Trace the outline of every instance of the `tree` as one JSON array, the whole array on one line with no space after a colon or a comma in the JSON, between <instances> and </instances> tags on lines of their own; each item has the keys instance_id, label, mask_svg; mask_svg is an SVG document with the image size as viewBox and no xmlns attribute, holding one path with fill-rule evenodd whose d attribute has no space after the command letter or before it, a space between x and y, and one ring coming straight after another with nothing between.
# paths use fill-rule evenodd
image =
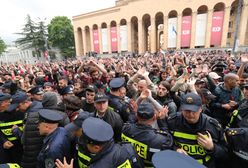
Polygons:
<instances>
[{"instance_id":1,"label":"tree","mask_svg":"<svg viewBox=\"0 0 248 168\"><path fill-rule=\"evenodd\" d=\"M57 16L53 18L48 26L48 36L49 42L53 45L51 46L57 47L59 48L62 54L65 58L72 56L75 56L75 52L74 47L75 49L74 42L73 27L71 23L71 20L65 16Z\"/></svg>"},{"instance_id":2,"label":"tree","mask_svg":"<svg viewBox=\"0 0 248 168\"><path fill-rule=\"evenodd\" d=\"M6 45L4 41L0 38L0 54L1 54L5 51L6 47Z\"/></svg>"},{"instance_id":3,"label":"tree","mask_svg":"<svg viewBox=\"0 0 248 168\"><path fill-rule=\"evenodd\" d=\"M47 28L44 23L44 21L40 21L37 23L36 23L31 19L30 15L27 15L26 19L26 23L23 28L21 33L16 33L18 34L22 36L22 37L17 39L16 42L17 44L21 45L25 48L34 48L37 55L40 56L41 56L41 52L44 52L45 50L45 45L47 34Z\"/></svg>"}]
</instances>

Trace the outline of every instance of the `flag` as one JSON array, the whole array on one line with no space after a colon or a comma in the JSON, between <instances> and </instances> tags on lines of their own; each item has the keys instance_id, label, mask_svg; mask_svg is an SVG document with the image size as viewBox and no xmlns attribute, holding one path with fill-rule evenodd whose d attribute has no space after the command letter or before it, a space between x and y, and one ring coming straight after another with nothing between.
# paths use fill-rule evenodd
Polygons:
<instances>
[{"instance_id":1,"label":"flag","mask_svg":"<svg viewBox=\"0 0 248 168\"><path fill-rule=\"evenodd\" d=\"M172 30L177 36L177 32L174 25L172 28Z\"/></svg>"}]
</instances>

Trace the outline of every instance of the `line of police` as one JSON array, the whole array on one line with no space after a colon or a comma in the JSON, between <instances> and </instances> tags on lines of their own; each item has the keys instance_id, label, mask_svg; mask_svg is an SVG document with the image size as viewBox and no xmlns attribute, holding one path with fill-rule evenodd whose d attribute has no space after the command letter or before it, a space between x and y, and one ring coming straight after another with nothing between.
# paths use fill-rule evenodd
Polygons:
<instances>
[{"instance_id":1,"label":"line of police","mask_svg":"<svg viewBox=\"0 0 248 168\"><path fill-rule=\"evenodd\" d=\"M202 113L202 104L200 96L193 93L189 93L183 96L180 111L174 115L170 116L161 117L161 111L156 110L153 104L144 100L139 105L136 113L120 98L110 93L109 97L102 93L98 93L95 97L95 103L103 109L94 114L85 112L79 113L76 119L64 127L59 127L58 122L62 120L62 116L52 110L42 109L37 109L39 119L32 122L37 122L40 135L45 136L41 150L38 155L37 160L37 167L44 167L48 168L58 166L56 159L62 161L65 156L68 162L72 157L77 158L73 167L116 167L120 168L141 167L154 167L151 162L153 154L163 150L171 149L190 156L202 164L208 167L222 167L224 160L228 158L227 141L231 149L237 149L232 153L235 158L237 167L242 167L247 161L246 145L247 134L247 130L243 128L229 129L224 133L218 121ZM0 129L1 157L11 157L4 159L9 160L14 159L20 163L21 157L17 154L22 154L21 144L18 144L25 133L25 122L28 116L33 110L26 112L24 118L24 113L20 113L8 111L10 107L21 110L23 104L26 103L27 97L22 94L12 96L12 102L11 106L11 96L0 92ZM123 87L125 82L120 78L116 78L109 83L111 90L117 91ZM119 120L120 123L115 125L109 120ZM120 131L118 125L122 125L122 119L125 123ZM108 104L115 109L108 108ZM123 141L121 144L120 139Z\"/></svg>"}]
</instances>

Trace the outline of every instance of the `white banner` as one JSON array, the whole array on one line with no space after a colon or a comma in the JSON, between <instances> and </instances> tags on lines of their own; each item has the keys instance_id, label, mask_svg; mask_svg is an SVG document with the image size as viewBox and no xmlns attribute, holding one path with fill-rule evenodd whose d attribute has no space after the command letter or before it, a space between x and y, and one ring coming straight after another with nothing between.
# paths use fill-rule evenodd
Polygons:
<instances>
[{"instance_id":1,"label":"white banner","mask_svg":"<svg viewBox=\"0 0 248 168\"><path fill-rule=\"evenodd\" d=\"M169 18L168 21L168 48L176 48L177 40L177 18Z\"/></svg>"},{"instance_id":2,"label":"white banner","mask_svg":"<svg viewBox=\"0 0 248 168\"><path fill-rule=\"evenodd\" d=\"M128 50L128 46L127 33L127 26L125 25L121 26L120 27L120 39L121 51L127 51Z\"/></svg>"},{"instance_id":3,"label":"white banner","mask_svg":"<svg viewBox=\"0 0 248 168\"><path fill-rule=\"evenodd\" d=\"M102 34L102 52L109 52L108 49L108 44L109 46L108 41L108 32L107 28L103 28L102 30L101 28Z\"/></svg>"},{"instance_id":4,"label":"white banner","mask_svg":"<svg viewBox=\"0 0 248 168\"><path fill-rule=\"evenodd\" d=\"M198 14L196 20L196 27L195 42L195 46L204 46L205 44L206 35L207 19L207 13L203 14Z\"/></svg>"}]
</instances>

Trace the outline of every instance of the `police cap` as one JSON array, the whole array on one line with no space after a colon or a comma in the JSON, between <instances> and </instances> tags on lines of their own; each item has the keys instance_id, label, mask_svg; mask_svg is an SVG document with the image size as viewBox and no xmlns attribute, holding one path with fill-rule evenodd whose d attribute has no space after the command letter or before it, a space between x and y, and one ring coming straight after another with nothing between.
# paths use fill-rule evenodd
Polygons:
<instances>
[{"instance_id":1,"label":"police cap","mask_svg":"<svg viewBox=\"0 0 248 168\"><path fill-rule=\"evenodd\" d=\"M101 119L92 117L89 117L84 121L82 125L83 133L84 140L86 140L86 143L89 144L101 144L105 143L109 141L113 138L114 133L112 128L111 125Z\"/></svg>"},{"instance_id":2,"label":"police cap","mask_svg":"<svg viewBox=\"0 0 248 168\"><path fill-rule=\"evenodd\" d=\"M12 111L16 109L20 103L21 103L27 100L28 99L28 95L24 92L18 92L12 96L12 101L10 107L9 105L8 111Z\"/></svg>"},{"instance_id":3,"label":"police cap","mask_svg":"<svg viewBox=\"0 0 248 168\"><path fill-rule=\"evenodd\" d=\"M94 100L96 103L101 102L103 102L108 101L109 97L108 99L108 96L107 96L103 93L100 92L96 94L94 98Z\"/></svg>"},{"instance_id":4,"label":"police cap","mask_svg":"<svg viewBox=\"0 0 248 168\"><path fill-rule=\"evenodd\" d=\"M52 110L48 109L41 109L39 112L39 122L50 123L59 123L59 120L60 122L63 118L62 115L61 115L58 113Z\"/></svg>"},{"instance_id":5,"label":"police cap","mask_svg":"<svg viewBox=\"0 0 248 168\"><path fill-rule=\"evenodd\" d=\"M142 119L150 119L154 116L155 112L152 104L151 103L147 103L148 102L144 103L141 103L138 107L138 109L137 116Z\"/></svg>"},{"instance_id":6,"label":"police cap","mask_svg":"<svg viewBox=\"0 0 248 168\"><path fill-rule=\"evenodd\" d=\"M192 93L188 93L184 95L183 94L182 101L180 109L182 111L188 110L193 112L197 112L200 108L202 106L202 102L201 98L198 94Z\"/></svg>"},{"instance_id":7,"label":"police cap","mask_svg":"<svg viewBox=\"0 0 248 168\"><path fill-rule=\"evenodd\" d=\"M28 91L28 93L38 95L40 95L44 94L43 90L41 86L36 86L32 88Z\"/></svg>"},{"instance_id":8,"label":"police cap","mask_svg":"<svg viewBox=\"0 0 248 168\"><path fill-rule=\"evenodd\" d=\"M96 93L97 91L97 89L95 85L88 85L86 89L86 91L92 92Z\"/></svg>"},{"instance_id":9,"label":"police cap","mask_svg":"<svg viewBox=\"0 0 248 168\"><path fill-rule=\"evenodd\" d=\"M6 100L11 99L11 95L9 94L4 93L0 92L0 102Z\"/></svg>"},{"instance_id":10,"label":"police cap","mask_svg":"<svg viewBox=\"0 0 248 168\"><path fill-rule=\"evenodd\" d=\"M117 89L123 87L125 83L125 80L122 78L115 78L111 80L109 84L111 90L112 89Z\"/></svg>"},{"instance_id":11,"label":"police cap","mask_svg":"<svg viewBox=\"0 0 248 168\"><path fill-rule=\"evenodd\" d=\"M200 164L194 159L189 156L179 153L175 151L169 150L163 150L165 151L161 151L154 154L152 158L152 162L154 166L154 167L159 168L196 168L205 168L205 166L201 164Z\"/></svg>"},{"instance_id":12,"label":"police cap","mask_svg":"<svg viewBox=\"0 0 248 168\"><path fill-rule=\"evenodd\" d=\"M66 86L66 87L62 89L61 94L61 95L72 94L73 94L73 87L69 85L70 86Z\"/></svg>"}]
</instances>

